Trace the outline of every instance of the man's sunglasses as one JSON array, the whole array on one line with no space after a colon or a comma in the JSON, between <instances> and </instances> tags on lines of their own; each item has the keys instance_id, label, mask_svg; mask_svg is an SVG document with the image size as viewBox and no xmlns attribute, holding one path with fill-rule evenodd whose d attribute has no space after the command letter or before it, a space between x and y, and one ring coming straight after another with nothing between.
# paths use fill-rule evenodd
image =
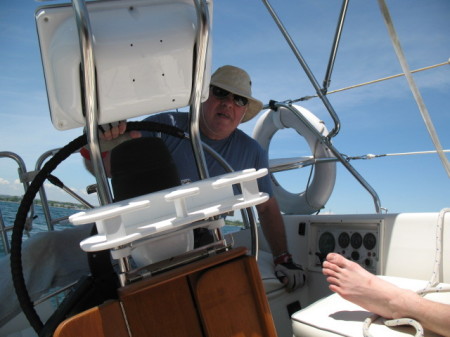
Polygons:
<instances>
[{"instance_id":1,"label":"man's sunglasses","mask_svg":"<svg viewBox=\"0 0 450 337\"><path fill-rule=\"evenodd\" d=\"M219 87L213 86L211 86L211 89L214 96L219 99L224 99L231 93L228 91ZM238 106L241 107L246 106L248 103L248 99L245 97L234 94L232 94L234 103Z\"/></svg>"}]
</instances>

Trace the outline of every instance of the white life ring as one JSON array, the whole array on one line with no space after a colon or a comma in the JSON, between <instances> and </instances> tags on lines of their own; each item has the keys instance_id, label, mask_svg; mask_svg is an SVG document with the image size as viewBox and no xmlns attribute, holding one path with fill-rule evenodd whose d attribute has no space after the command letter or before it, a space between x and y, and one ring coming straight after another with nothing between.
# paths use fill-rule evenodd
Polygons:
<instances>
[{"instance_id":1,"label":"white life ring","mask_svg":"<svg viewBox=\"0 0 450 337\"><path fill-rule=\"evenodd\" d=\"M300 193L291 193L284 189L278 182L272 174L271 176L273 184L274 195L278 201L281 211L287 214L312 214L323 208L330 196L333 190L336 178L336 162L326 162L315 165L313 178L306 190ZM306 140L310 148L314 158L325 158L334 157L331 152L298 117L287 108L282 107L277 110L266 110L258 120L253 131L253 137L267 152L271 140L276 131L285 128L293 128ZM329 133L323 122L308 110L298 105L293 105L311 124L320 133L325 136Z\"/></svg>"}]
</instances>

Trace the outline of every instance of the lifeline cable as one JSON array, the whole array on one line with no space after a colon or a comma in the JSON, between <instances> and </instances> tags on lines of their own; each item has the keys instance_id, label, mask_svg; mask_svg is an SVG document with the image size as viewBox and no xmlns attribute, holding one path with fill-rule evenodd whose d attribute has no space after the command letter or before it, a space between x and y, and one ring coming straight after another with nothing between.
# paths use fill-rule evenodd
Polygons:
<instances>
[{"instance_id":1,"label":"lifeline cable","mask_svg":"<svg viewBox=\"0 0 450 337\"><path fill-rule=\"evenodd\" d=\"M328 95L348 90L376 83L392 79L400 77L405 76L404 72L399 74L391 75L386 77L362 83L349 86L331 91L327 91L326 95ZM410 70L411 74L435 68L446 65L450 65L450 57L449 60L444 62L439 63L434 65L428 66L413 70ZM311 95L292 100L289 100L289 102L294 103L304 101L306 101L310 99L320 97L317 95Z\"/></svg>"},{"instance_id":2,"label":"lifeline cable","mask_svg":"<svg viewBox=\"0 0 450 337\"><path fill-rule=\"evenodd\" d=\"M26 220L27 214L39 189L51 173L55 170L58 165L76 151L87 144L87 139L86 135L82 135L70 142L56 153L43 167L35 177L24 195L17 212L12 233L11 242L11 252L10 256L11 266L11 271L14 287L22 310L32 327L38 334L43 330L44 326L34 307L26 287L23 271L21 248L22 248L22 238ZM127 131L143 130L153 132L162 132L180 138L185 138L184 132L176 127L153 122L146 121L144 122L131 122L127 123Z\"/></svg>"}]
</instances>

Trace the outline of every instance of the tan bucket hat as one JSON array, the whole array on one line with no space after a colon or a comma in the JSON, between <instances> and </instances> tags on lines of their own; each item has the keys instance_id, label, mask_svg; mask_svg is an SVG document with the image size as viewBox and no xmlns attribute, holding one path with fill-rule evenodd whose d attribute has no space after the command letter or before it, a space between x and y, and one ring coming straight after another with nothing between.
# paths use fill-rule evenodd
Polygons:
<instances>
[{"instance_id":1,"label":"tan bucket hat","mask_svg":"<svg viewBox=\"0 0 450 337\"><path fill-rule=\"evenodd\" d=\"M242 123L248 121L257 115L261 110L263 106L262 102L252 97L251 88L251 79L247 72L240 68L230 65L226 65L217 69L214 73L211 78L210 84L219 87L237 95L245 97L250 101L246 112L241 122Z\"/></svg>"}]
</instances>

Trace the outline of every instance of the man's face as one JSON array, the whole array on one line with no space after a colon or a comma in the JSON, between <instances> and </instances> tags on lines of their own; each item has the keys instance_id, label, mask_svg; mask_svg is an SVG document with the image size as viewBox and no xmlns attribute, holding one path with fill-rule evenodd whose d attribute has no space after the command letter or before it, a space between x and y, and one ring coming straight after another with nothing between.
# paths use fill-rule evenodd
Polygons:
<instances>
[{"instance_id":1,"label":"man's face","mask_svg":"<svg viewBox=\"0 0 450 337\"><path fill-rule=\"evenodd\" d=\"M211 139L219 140L228 137L239 125L248 107L248 103L243 106L241 106L236 103L240 98L236 99L233 94L229 94L224 97L219 97L214 94L212 89L210 89L209 98L202 105L202 109L200 117L200 128L204 135Z\"/></svg>"}]
</instances>

